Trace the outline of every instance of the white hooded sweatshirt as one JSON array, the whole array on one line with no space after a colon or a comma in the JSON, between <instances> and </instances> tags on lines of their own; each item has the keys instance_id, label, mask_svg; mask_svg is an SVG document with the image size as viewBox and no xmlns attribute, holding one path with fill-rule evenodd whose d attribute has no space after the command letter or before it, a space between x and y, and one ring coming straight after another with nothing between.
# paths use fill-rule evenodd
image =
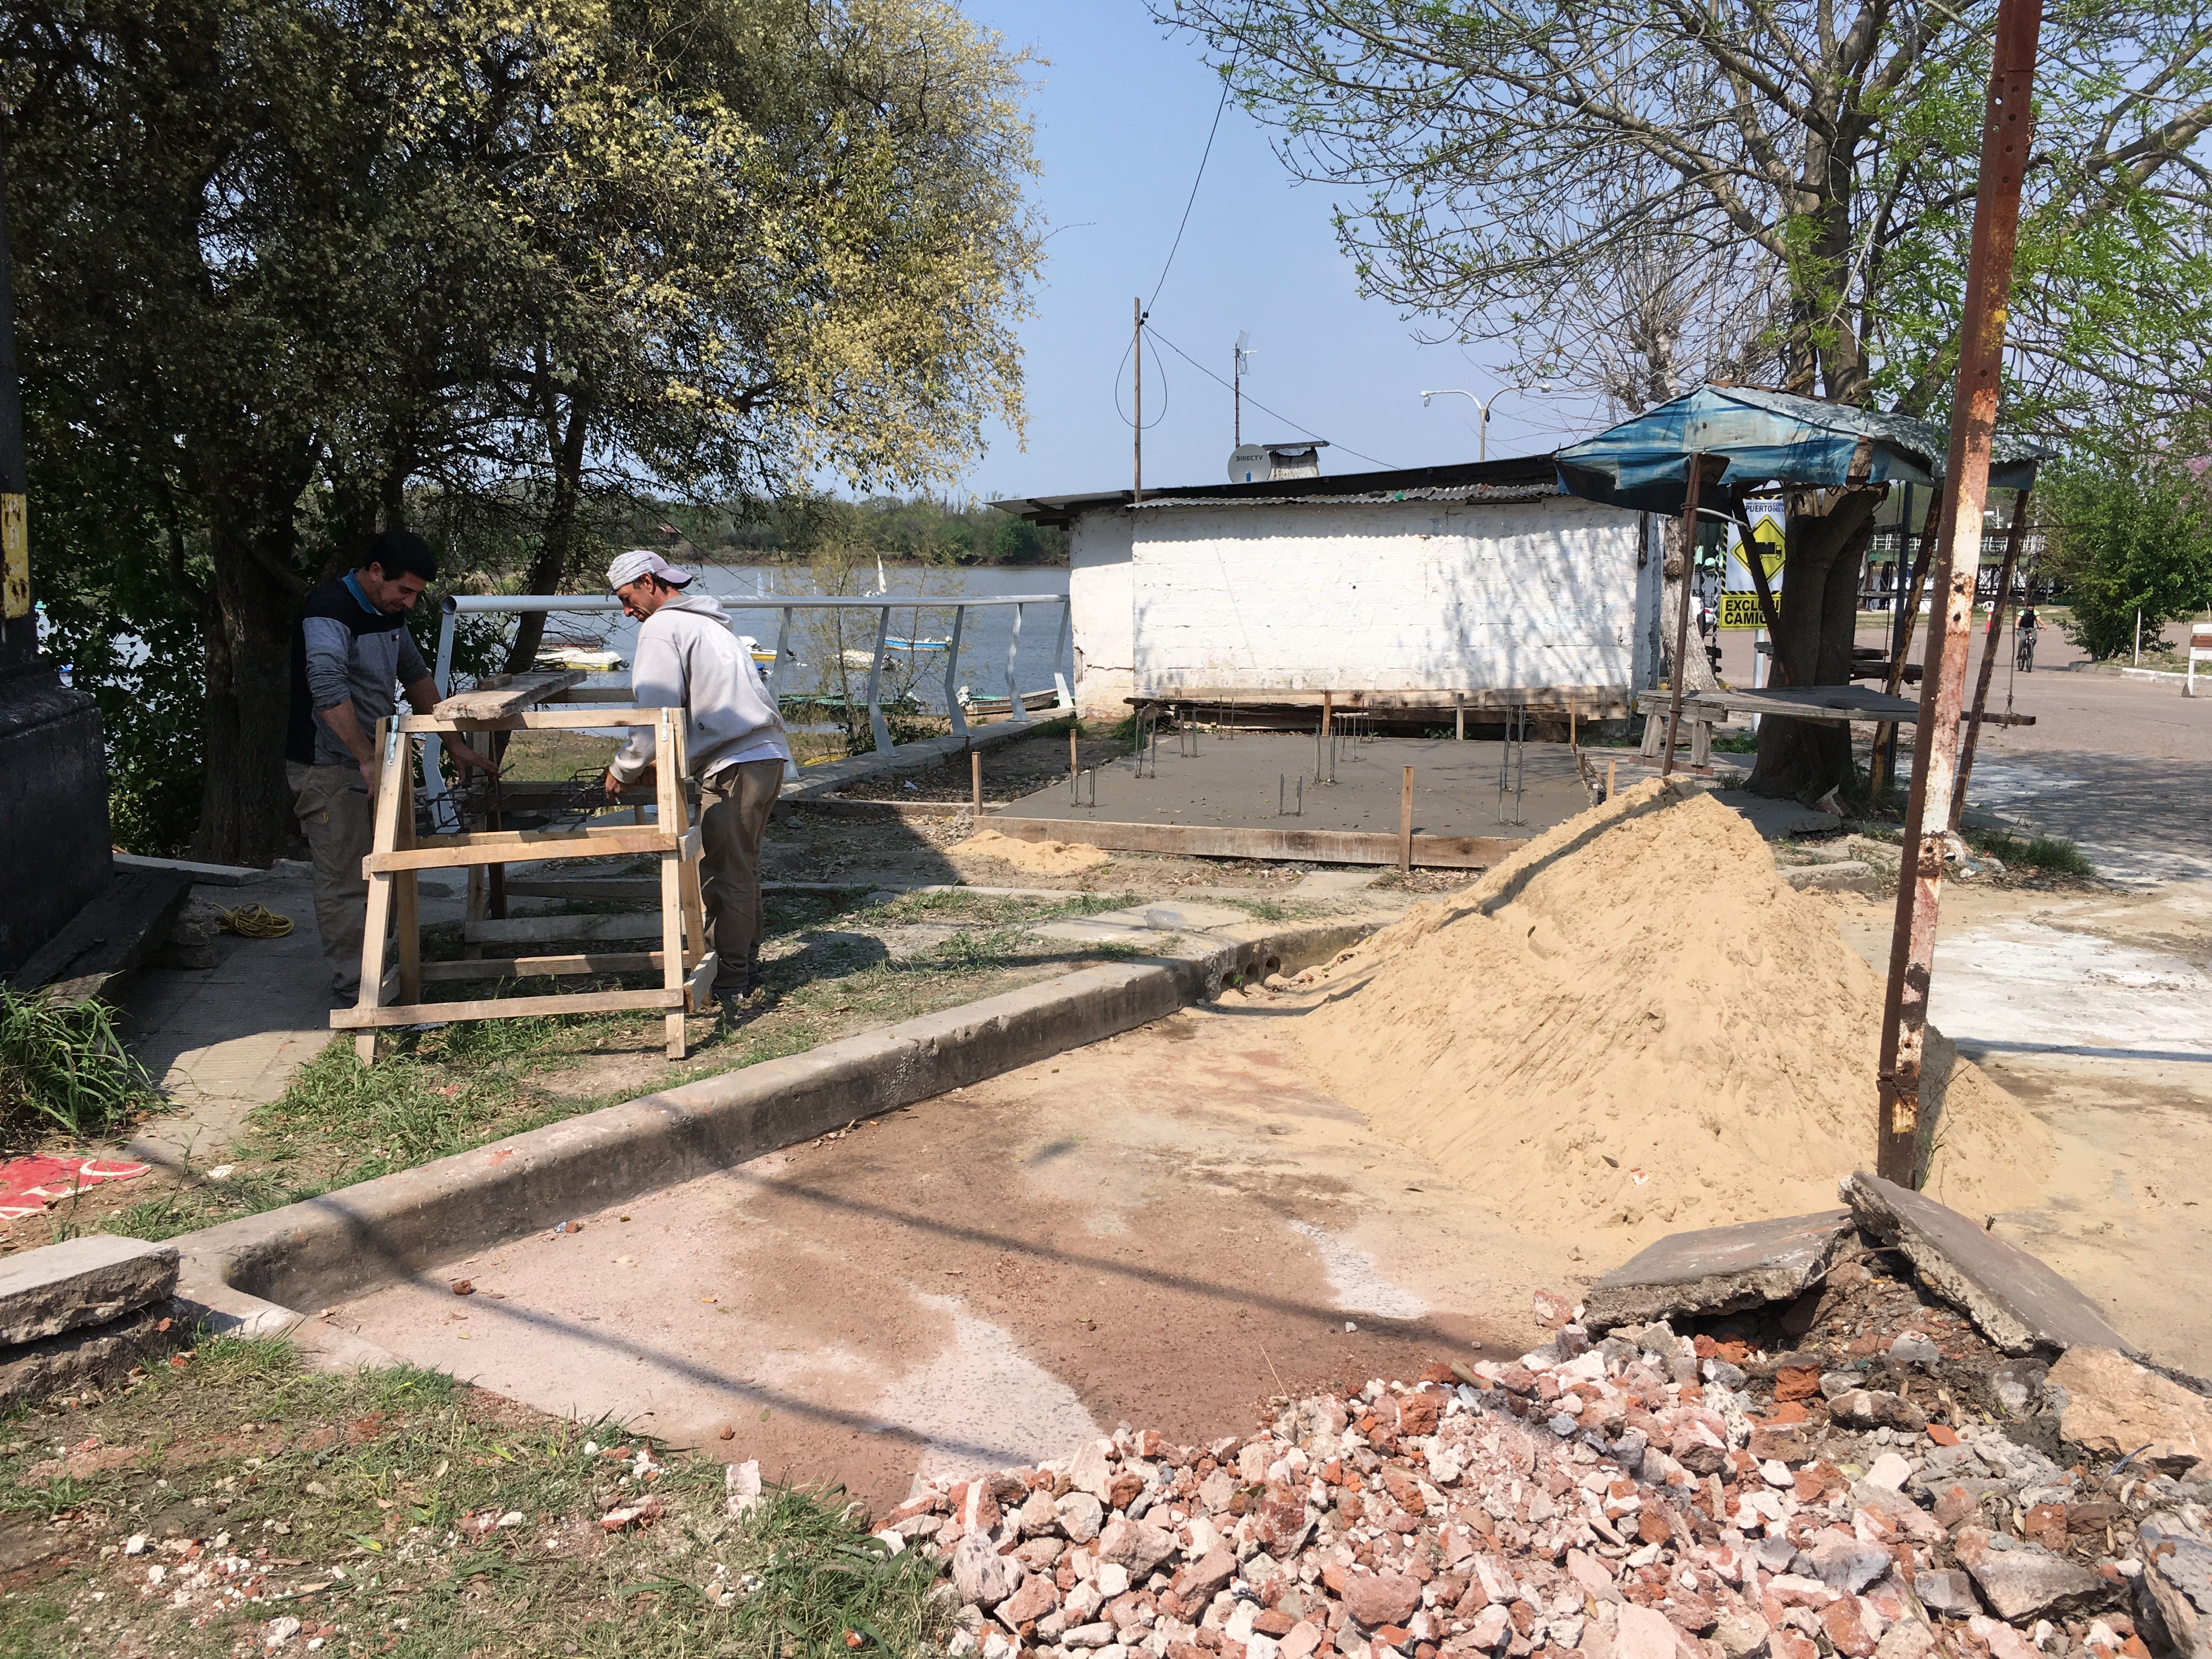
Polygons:
<instances>
[{"instance_id":1,"label":"white hooded sweatshirt","mask_svg":"<svg viewBox=\"0 0 2212 1659\"><path fill-rule=\"evenodd\" d=\"M632 672L632 691L638 706L683 708L686 712L686 735L690 773L702 778L731 763L764 759L789 760L789 751L782 722L747 649L735 635L722 606L709 595L686 593L669 600L643 622L639 629ZM654 758L655 739L651 728L636 728L610 766L616 778L627 784L636 780Z\"/></svg>"}]
</instances>

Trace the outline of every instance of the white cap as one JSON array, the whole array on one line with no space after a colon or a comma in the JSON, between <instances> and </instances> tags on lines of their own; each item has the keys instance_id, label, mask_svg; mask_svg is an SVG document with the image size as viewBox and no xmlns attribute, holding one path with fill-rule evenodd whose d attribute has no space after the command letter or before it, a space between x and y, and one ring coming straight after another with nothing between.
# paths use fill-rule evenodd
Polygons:
<instances>
[{"instance_id":1,"label":"white cap","mask_svg":"<svg viewBox=\"0 0 2212 1659\"><path fill-rule=\"evenodd\" d=\"M692 573L667 562L658 552L647 549L632 549L619 555L611 562L607 574L610 588L617 591L645 575L656 575L673 586L684 586L693 580Z\"/></svg>"}]
</instances>

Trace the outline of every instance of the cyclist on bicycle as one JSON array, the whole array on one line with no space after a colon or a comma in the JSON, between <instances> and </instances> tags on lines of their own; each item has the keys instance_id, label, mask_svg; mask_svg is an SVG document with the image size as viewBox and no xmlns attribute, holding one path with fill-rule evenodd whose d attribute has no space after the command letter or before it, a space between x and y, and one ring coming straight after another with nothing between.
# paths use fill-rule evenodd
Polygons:
<instances>
[{"instance_id":1,"label":"cyclist on bicycle","mask_svg":"<svg viewBox=\"0 0 2212 1659\"><path fill-rule=\"evenodd\" d=\"M2039 624L2034 608L2031 605L2022 608L2016 623L2016 665L2024 672L2033 672L2033 659L2039 633Z\"/></svg>"}]
</instances>

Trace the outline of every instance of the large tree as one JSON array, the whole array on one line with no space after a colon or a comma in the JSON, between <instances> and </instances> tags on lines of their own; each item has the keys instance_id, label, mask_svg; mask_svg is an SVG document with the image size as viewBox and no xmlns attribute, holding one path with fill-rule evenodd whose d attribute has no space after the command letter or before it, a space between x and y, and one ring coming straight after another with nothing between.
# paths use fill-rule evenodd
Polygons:
<instances>
[{"instance_id":1,"label":"large tree","mask_svg":"<svg viewBox=\"0 0 2212 1659\"><path fill-rule=\"evenodd\" d=\"M1756 254L1775 299L1772 342L1785 388L1944 419L1960 319L1995 0L1152 0L1158 15L1203 35L1249 107L1279 127L1282 155L1298 173L1360 191L1338 221L1369 291L1557 373L1556 341L1538 325L1559 294L1614 258L1623 238L1651 235ZM2212 9L2195 0L2055 0L2044 27L2034 137L2011 312L2006 420L2044 434L2142 428L2197 405L2212 336L2211 173L2204 131L2212 120ZM1788 678L1810 684L1848 661L1856 570L1870 529L1869 503L1848 496L1793 501L1792 518L1839 512L1829 528L1792 525L1789 609L1777 659ZM1793 721L1763 722L1759 787L1814 793L1837 781L1834 745L1808 743Z\"/></svg>"},{"instance_id":2,"label":"large tree","mask_svg":"<svg viewBox=\"0 0 2212 1659\"><path fill-rule=\"evenodd\" d=\"M352 536L398 520L413 483L519 507L534 544L528 585L548 590L578 562L587 497L643 480L760 494L830 465L871 483L942 478L973 452L986 418L1021 416L1012 333L1039 243L1021 192L1030 165L1018 60L934 0L702 0L678 12L643 0L460 0L395 9L365 0L178 0L151 9L111 0L55 0L9 9L4 47L26 380L39 438L126 471L186 556L167 566L203 618L204 786L195 849L204 857L265 862L289 830L281 762L289 635L300 594ZM88 471L76 453L32 457L33 474Z\"/></svg>"}]
</instances>

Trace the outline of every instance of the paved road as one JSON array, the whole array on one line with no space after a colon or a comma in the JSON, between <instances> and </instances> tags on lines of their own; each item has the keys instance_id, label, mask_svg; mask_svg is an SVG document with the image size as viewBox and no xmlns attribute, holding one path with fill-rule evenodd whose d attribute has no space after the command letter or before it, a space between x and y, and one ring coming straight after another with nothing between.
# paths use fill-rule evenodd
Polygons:
<instances>
[{"instance_id":1,"label":"paved road","mask_svg":"<svg viewBox=\"0 0 2212 1659\"><path fill-rule=\"evenodd\" d=\"M2212 696L2188 700L2172 683L2132 680L2088 670L2080 652L2047 629L2043 649L2054 665L2015 676L2001 659L1993 678L1989 708L2002 711L2008 691L2015 711L2036 717L2034 726L1984 727L1969 792L1970 804L2078 844L2108 878L2140 888L2170 880L2212 878ZM1723 635L1723 676L1737 684L1748 682L1750 635L1733 630ZM1881 644L1878 633L1862 632L1861 643Z\"/></svg>"}]
</instances>

